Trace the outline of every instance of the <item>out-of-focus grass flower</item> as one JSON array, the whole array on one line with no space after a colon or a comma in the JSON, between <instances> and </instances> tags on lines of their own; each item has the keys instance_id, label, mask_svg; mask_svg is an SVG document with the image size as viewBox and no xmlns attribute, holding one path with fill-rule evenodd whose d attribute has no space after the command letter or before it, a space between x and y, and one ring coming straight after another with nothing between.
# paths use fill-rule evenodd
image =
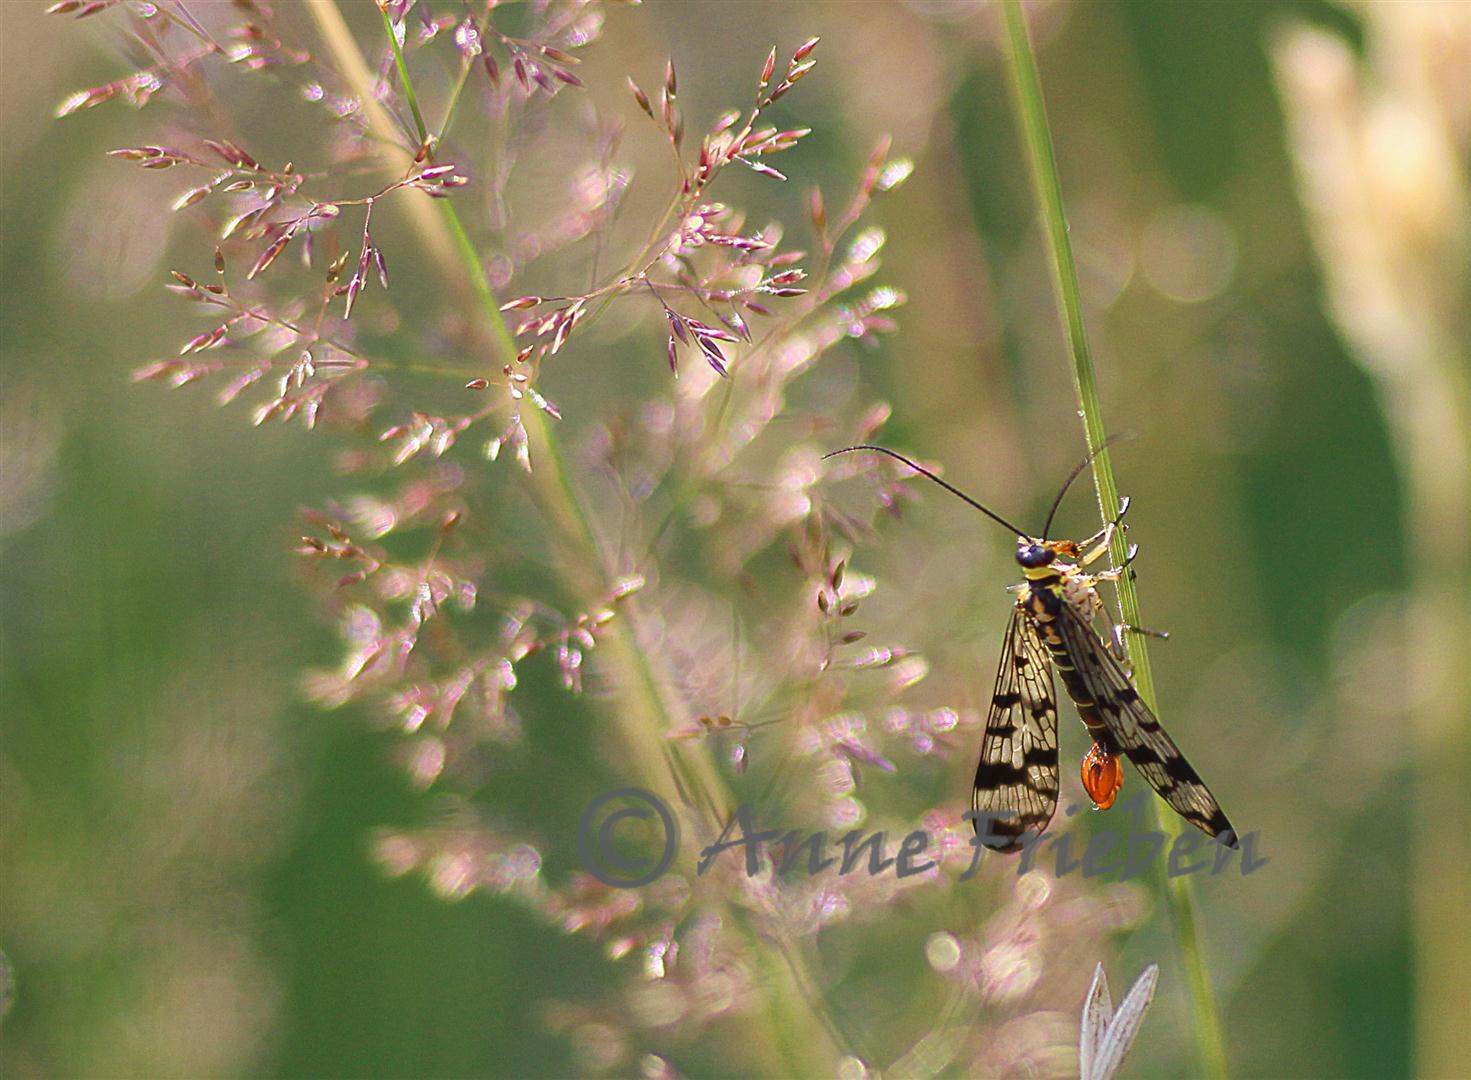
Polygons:
<instances>
[{"instance_id":1,"label":"out-of-focus grass flower","mask_svg":"<svg viewBox=\"0 0 1471 1080\"><path fill-rule=\"evenodd\" d=\"M1410 603L1404 606L1405 665L1396 674L1411 721L1417 800L1415 906L1419 947L1417 1072L1448 1076L1466 1067L1466 1026L1452 1004L1471 999L1471 972L1444 944L1471 936L1471 804L1460 768L1471 749L1464 704L1471 696L1463 649L1471 630L1471 562L1465 539L1471 524L1471 378L1468 374L1466 285L1471 238L1467 225L1471 195L1464 166L1471 134L1471 23L1462 4L1358 4L1366 31L1362 59L1344 41L1320 29L1293 23L1278 33L1273 53L1299 182L1331 310L1355 357L1374 380L1395 440L1406 494L1405 531L1412 545Z\"/></svg>"}]
</instances>

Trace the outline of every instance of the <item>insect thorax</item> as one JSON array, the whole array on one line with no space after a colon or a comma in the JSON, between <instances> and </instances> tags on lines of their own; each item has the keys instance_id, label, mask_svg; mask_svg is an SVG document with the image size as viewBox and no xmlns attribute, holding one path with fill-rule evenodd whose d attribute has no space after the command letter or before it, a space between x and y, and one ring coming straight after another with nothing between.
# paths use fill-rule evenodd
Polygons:
<instances>
[{"instance_id":1,"label":"insect thorax","mask_svg":"<svg viewBox=\"0 0 1471 1080\"><path fill-rule=\"evenodd\" d=\"M1072 608L1089 623L1098 605L1097 594L1091 579L1077 571L1076 567L1065 564L1053 564L1046 574L1028 574L1029 579L1019 603L1038 622L1050 622L1059 614L1064 604Z\"/></svg>"},{"instance_id":2,"label":"insect thorax","mask_svg":"<svg viewBox=\"0 0 1471 1080\"><path fill-rule=\"evenodd\" d=\"M1087 621L1091 622L1098 605L1098 596L1091 578L1069 566L1074 572L1062 574L1058 587L1063 600Z\"/></svg>"}]
</instances>

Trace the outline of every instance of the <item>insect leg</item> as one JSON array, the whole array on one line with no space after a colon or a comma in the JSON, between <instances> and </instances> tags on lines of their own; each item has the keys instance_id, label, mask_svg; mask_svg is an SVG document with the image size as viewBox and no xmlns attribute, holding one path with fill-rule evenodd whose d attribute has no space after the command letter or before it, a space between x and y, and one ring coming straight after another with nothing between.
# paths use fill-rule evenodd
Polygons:
<instances>
[{"instance_id":1,"label":"insect leg","mask_svg":"<svg viewBox=\"0 0 1471 1080\"><path fill-rule=\"evenodd\" d=\"M1122 663L1127 654L1124 648L1124 634L1132 633L1164 640L1169 640L1170 632L1146 628L1123 622L1112 623L1112 640L1108 643L1111 651Z\"/></svg>"},{"instance_id":2,"label":"insect leg","mask_svg":"<svg viewBox=\"0 0 1471 1080\"><path fill-rule=\"evenodd\" d=\"M1111 640L1106 643L1113 654L1122 662L1127 655L1123 635L1127 633L1134 633L1166 640L1170 636L1168 632L1145 628L1124 621L1121 610L1119 620L1114 620L1113 615L1101 593L1095 590L1093 594L1097 608L1103 612L1111 628ZM1088 580L1091 586L1100 581L1116 581L1128 566L1127 561L1123 566L1091 576ZM1130 560L1134 557L1137 547L1131 549Z\"/></svg>"},{"instance_id":3,"label":"insect leg","mask_svg":"<svg viewBox=\"0 0 1471 1080\"><path fill-rule=\"evenodd\" d=\"M1094 535L1080 542L1077 546L1085 551L1092 547L1079 561L1079 565L1085 566L1090 565L1103 555L1109 548L1115 530L1128 528L1122 520L1130 505L1130 499L1125 495L1120 501L1120 508L1117 516ZM1134 556L1132 550L1124 565L1127 566Z\"/></svg>"},{"instance_id":4,"label":"insect leg","mask_svg":"<svg viewBox=\"0 0 1471 1080\"><path fill-rule=\"evenodd\" d=\"M1120 508L1116 517L1096 533L1084 540L1078 542L1078 547L1084 549L1089 548L1101 542L1106 548L1108 539L1111 539L1112 531L1116 528L1121 527L1123 518L1130 506L1132 500L1127 496L1121 496L1120 501Z\"/></svg>"},{"instance_id":5,"label":"insect leg","mask_svg":"<svg viewBox=\"0 0 1471 1080\"><path fill-rule=\"evenodd\" d=\"M1097 573L1094 577L1099 581L1117 581L1130 566L1137 556L1139 549L1138 544L1133 544L1128 547L1125 561L1118 566ZM1109 549L1106 541L1080 561L1079 565L1087 565L1096 559Z\"/></svg>"}]
</instances>

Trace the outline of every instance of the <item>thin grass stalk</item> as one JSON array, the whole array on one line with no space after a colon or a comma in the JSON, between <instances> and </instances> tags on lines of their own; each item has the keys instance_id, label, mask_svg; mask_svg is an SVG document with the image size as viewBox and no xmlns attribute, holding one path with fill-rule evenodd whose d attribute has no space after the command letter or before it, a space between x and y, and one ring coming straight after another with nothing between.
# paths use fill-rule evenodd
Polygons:
<instances>
[{"instance_id":1,"label":"thin grass stalk","mask_svg":"<svg viewBox=\"0 0 1471 1080\"><path fill-rule=\"evenodd\" d=\"M1033 189L1045 230L1051 270L1060 314L1072 356L1073 381L1082 414L1086 445L1093 456L1092 472L1103 521L1116 520L1121 503L1108 449L1103 448L1106 432L1083 315L1080 289L1035 55L1018 0L1003 0L1009 48L1013 108L1022 137ZM1228 1075L1219 1015L1199 937L1192 889L1189 877L1168 878L1162 871L1162 890L1171 911L1192 997L1199 1065L1203 1075L1222 1080ZM1157 711L1155 691L1146 641L1138 635L1127 647L1135 683L1143 700ZM1126 624L1143 625L1136 586L1129 574L1121 575L1116 585L1121 613ZM1161 800L1153 800L1157 819L1167 837L1179 836L1184 827ZM1117 567L1127 558L1126 543L1121 530L1116 530L1109 546L1110 561Z\"/></svg>"},{"instance_id":2,"label":"thin grass stalk","mask_svg":"<svg viewBox=\"0 0 1471 1080\"><path fill-rule=\"evenodd\" d=\"M694 877L694 854L688 839L714 833L733 811L734 799L706 754L673 750L666 734L673 726L655 669L624 620L634 618L635 604L626 604L624 615L606 626L598 649L613 678L614 705L609 716L643 783L680 814L689 828L675 862L687 876ZM845 1041L822 1002L821 990L795 943L765 941L742 911L728 904L726 911L747 936L765 984L766 1021L747 1023L744 1037L768 1054L777 1073L795 1076L829 1075ZM525 410L521 417L536 463L529 477L532 494L564 554L557 562L568 586L590 610L604 603L611 587L589 517L569 477L558 439L539 410ZM404 200L437 269L451 288L462 293L468 288L484 318L478 330L500 363L512 362L517 350L482 264L451 200ZM398 171L410 164L411 155L395 146L393 120L372 94L373 76L335 0L310 0L310 11L341 72L366 109L370 131L384 142L387 166ZM388 23L384 22L408 96L412 82ZM413 111L421 140L428 136L417 108Z\"/></svg>"},{"instance_id":3,"label":"thin grass stalk","mask_svg":"<svg viewBox=\"0 0 1471 1080\"><path fill-rule=\"evenodd\" d=\"M380 5L379 9L386 35L391 45L396 68L403 86L405 98L415 123L421 146L427 141L427 130L407 68L399 38L394 32L391 15L387 5Z\"/></svg>"}]
</instances>

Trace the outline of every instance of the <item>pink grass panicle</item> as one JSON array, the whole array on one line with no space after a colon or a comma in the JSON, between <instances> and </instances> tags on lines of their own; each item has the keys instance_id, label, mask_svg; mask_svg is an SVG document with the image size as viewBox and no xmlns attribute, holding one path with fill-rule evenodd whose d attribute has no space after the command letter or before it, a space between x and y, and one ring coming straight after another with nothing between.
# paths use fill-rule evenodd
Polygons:
<instances>
[{"instance_id":1,"label":"pink grass panicle","mask_svg":"<svg viewBox=\"0 0 1471 1080\"><path fill-rule=\"evenodd\" d=\"M59 115L123 100L156 119L156 135L112 154L157 187L158 212L194 232L166 286L199 316L178 342L141 343L136 379L181 387L203 382L257 425L300 418L338 477L297 529L302 580L341 639L337 662L306 674L307 695L328 708L352 704L398 734L396 755L414 786L438 796L430 824L380 830L373 851L388 874L419 874L446 899L484 891L523 905L560 931L597 938L617 973L614 989L544 1009L590 1072L676 1076L678 1057L770 1068L770 971L829 944L857 959L873 926L905 907L943 920L970 854L950 791L974 754L980 717L930 687L928 661L867 613L883 598L882 574L861 565L860 546L913 496L907 486L823 451L873 439L889 415L845 369L894 327L903 292L876 282L885 238L873 201L903 183L912 165L879 140L843 198L801 181L808 128L788 119L818 61L817 38L755 63L744 103L704 120L687 116L673 60L654 91L582 60L625 5L552 1L521 5L394 2L345 10L374 82L366 95L299 5L66 2L52 11L114 21L135 71L65 99ZM567 868L565 820L627 772L608 716L615 680L629 678L631 654L664 712L653 756L696 755L725 793L690 791L689 819L718 827L699 802L749 801L774 827L932 833L934 869L921 874L778 875L769 849L754 877L728 859L702 878L689 857L649 886L621 891ZM1075 1032L1054 1018L1073 1008L1073 954L1090 935L1138 917L1131 886L1085 889L1039 877L1024 890L996 881L970 883L966 907L993 913L910 943L943 993L964 1004L933 1034L965 1071L1048 1071L1077 1052ZM852 1050L835 969L797 992L835 1048L824 1070L900 1067L923 1032L882 1032ZM554 463L527 410L568 434L566 495L599 549L595 573L562 550L532 487ZM425 198L444 204L473 256L474 271L447 288L403 215ZM607 770L593 778L530 759L527 731L573 723ZM557 806L541 816L500 801L500 777L535 768ZM308 138L259 120L266 101L318 125ZM662 209L633 222L634 178ZM737 204L752 175L771 183L751 211ZM754 1035L734 1050L720 1032L734 1019ZM522 690L546 674L560 690ZM385 177L385 140L400 157Z\"/></svg>"}]
</instances>

